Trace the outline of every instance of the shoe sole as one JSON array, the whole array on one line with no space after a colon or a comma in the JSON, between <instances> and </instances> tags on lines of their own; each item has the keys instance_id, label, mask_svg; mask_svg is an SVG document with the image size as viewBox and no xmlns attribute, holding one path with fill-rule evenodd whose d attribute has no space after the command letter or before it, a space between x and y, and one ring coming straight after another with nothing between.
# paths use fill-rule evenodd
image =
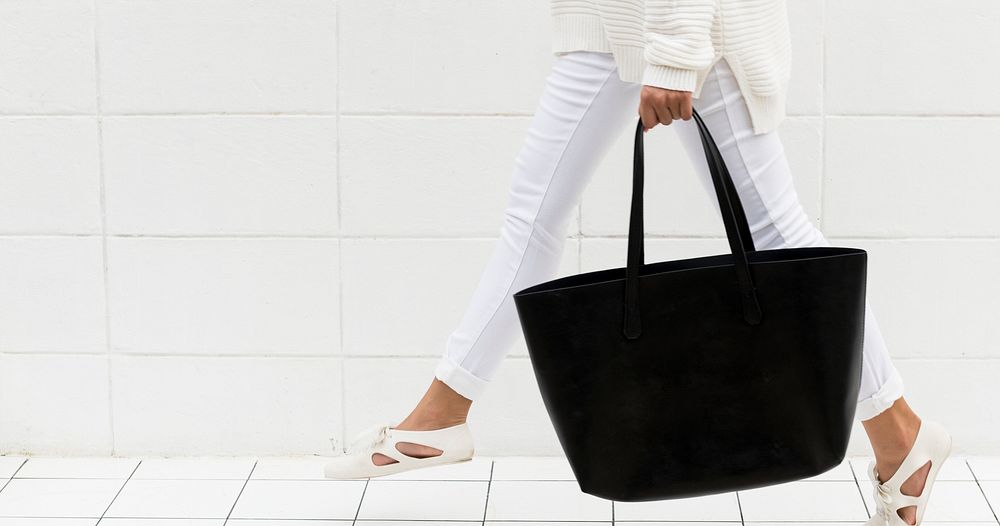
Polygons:
<instances>
[{"instance_id":1,"label":"shoe sole","mask_svg":"<svg viewBox=\"0 0 1000 526\"><path fill-rule=\"evenodd\" d=\"M324 478L331 480L364 480L413 471L425 468L455 464L459 464L473 460L474 457L468 457L468 458L431 463L431 462L396 470L388 470L389 472L375 474L364 476L352 477L330 476L324 472ZM385 466L391 466L397 463L385 464ZM426 457L429 458L438 458L436 457Z\"/></svg>"}]
</instances>

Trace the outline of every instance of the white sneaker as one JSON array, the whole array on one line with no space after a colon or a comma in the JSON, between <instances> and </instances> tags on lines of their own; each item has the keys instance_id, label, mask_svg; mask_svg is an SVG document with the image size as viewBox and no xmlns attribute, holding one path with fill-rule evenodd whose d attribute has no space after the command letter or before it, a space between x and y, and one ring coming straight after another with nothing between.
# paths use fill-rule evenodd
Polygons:
<instances>
[{"instance_id":1,"label":"white sneaker","mask_svg":"<svg viewBox=\"0 0 1000 526\"><path fill-rule=\"evenodd\" d=\"M344 454L334 458L324 466L324 477L335 479L361 479L386 475L419 468L461 462L471 460L474 450L472 438L467 422L440 429L423 431L399 430L387 424L379 424L359 433L351 442ZM407 442L431 447L443 451L440 455L422 458L408 456L395 448L399 442ZM398 461L383 465L378 465L373 462L373 457L376 452Z\"/></svg>"},{"instance_id":2,"label":"white sneaker","mask_svg":"<svg viewBox=\"0 0 1000 526\"><path fill-rule=\"evenodd\" d=\"M868 475L874 486L876 510L871 519L866 522L866 526L911 526L898 515L898 509L916 505L916 526L921 524L933 484L943 463L950 454L952 438L942 425L933 421L922 420L914 444L899 468L888 481L879 483L875 460L870 461L868 468ZM914 473L923 467L929 459L931 463L924 486L919 496L912 496L901 493L900 486Z\"/></svg>"}]
</instances>

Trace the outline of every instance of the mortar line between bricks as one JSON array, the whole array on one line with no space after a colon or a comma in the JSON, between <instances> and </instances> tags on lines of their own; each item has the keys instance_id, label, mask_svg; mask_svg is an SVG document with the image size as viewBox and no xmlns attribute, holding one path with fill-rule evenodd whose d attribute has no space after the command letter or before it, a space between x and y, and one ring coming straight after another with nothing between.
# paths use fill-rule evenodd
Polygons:
<instances>
[{"instance_id":1,"label":"mortar line between bricks","mask_svg":"<svg viewBox=\"0 0 1000 526\"><path fill-rule=\"evenodd\" d=\"M330 354L325 352L307 353L218 353L173 352L169 351L155 352L131 352L115 351L112 356L119 358L220 358L247 359L296 359L339 360L350 359L395 360L405 359L422 360L440 358L438 354L402 354L392 355L380 354L376 355L360 354ZM0 351L0 356L67 357L91 357L98 358L103 356L103 352L54 352L33 350L17 351ZM1000 357L983 356L939 357L893 357L893 359L903 362L940 362L944 361L963 362L1000 362ZM529 360L528 354L509 354L506 359L513 360Z\"/></svg>"},{"instance_id":2,"label":"mortar line between bricks","mask_svg":"<svg viewBox=\"0 0 1000 526\"><path fill-rule=\"evenodd\" d=\"M826 0L821 5L822 13L821 13L820 66L821 71L820 80L822 96L820 98L820 175L818 183L819 200L818 207L818 221L820 230L822 231L824 220L824 203L826 198L824 184L827 174L827 159L826 150L827 134L826 101L827 70L826 65L827 42L826 23Z\"/></svg>"},{"instance_id":3,"label":"mortar line between bricks","mask_svg":"<svg viewBox=\"0 0 1000 526\"><path fill-rule=\"evenodd\" d=\"M467 118L471 119L494 118L529 118L533 115L531 111L519 112L414 112L410 113L390 112L336 112L239 111L197 112L112 112L103 112L103 117L114 118L201 118L206 117L243 118L335 118L340 116L353 117L396 118ZM915 119L954 119L987 120L1000 119L1000 113L814 113L787 113L786 117L791 119L806 118L831 117L841 119ZM67 118L93 118L97 113L84 112L74 113L0 113L0 118L23 119Z\"/></svg>"},{"instance_id":4,"label":"mortar line between bricks","mask_svg":"<svg viewBox=\"0 0 1000 526\"><path fill-rule=\"evenodd\" d=\"M335 118L336 112L304 112L300 113L288 112L228 112L224 111L216 112L112 112L101 112L102 116L114 119L123 118L210 118L221 117L244 118L281 118L285 117L294 118ZM0 113L0 118L23 119L71 118L92 118L96 116L97 112L82 112L74 113Z\"/></svg>"},{"instance_id":5,"label":"mortar line between bricks","mask_svg":"<svg viewBox=\"0 0 1000 526\"><path fill-rule=\"evenodd\" d=\"M94 66L95 102L97 133L97 153L99 194L100 226L104 312L104 329L106 352L106 372L108 428L111 454L115 454L116 446L113 385L112 375L113 361L110 296L109 246L108 237L107 204L103 127L101 87L101 69L99 40L100 36L100 13L98 0L92 0L93 20L92 35L94 39Z\"/></svg>"},{"instance_id":6,"label":"mortar line between bricks","mask_svg":"<svg viewBox=\"0 0 1000 526\"><path fill-rule=\"evenodd\" d=\"M13 233L0 233L0 239L22 239L81 238L136 239L163 240L338 240L381 241L496 241L498 237L487 235L456 235L452 236L356 234L343 235L331 234L287 234L235 233L213 234L198 233L190 234L109 234L105 236L99 233L39 233L35 232ZM897 236L828 235L827 239L841 243L850 243L854 241L927 242L987 242L1000 241L1000 236L980 235L934 236ZM686 240L725 241L726 237L719 235L701 235L665 234L647 233L645 237L649 239L682 241ZM576 234L567 236L566 240L627 240L627 234Z\"/></svg>"},{"instance_id":7,"label":"mortar line between bricks","mask_svg":"<svg viewBox=\"0 0 1000 526\"><path fill-rule=\"evenodd\" d=\"M340 75L341 61L340 4L338 0L334 4L334 30L333 43L335 47L335 81L334 91L335 117L334 124L336 137L334 146L335 152L334 170L335 188L337 247L337 292L338 324L337 328L338 334L338 352L344 348L344 324L343 271L342 200L342 194L340 136L341 130L340 119L341 109L340 92L341 88ZM337 450L343 447L347 440L347 428L345 415L347 414L347 399L346 384L347 376L345 359L339 359L339 394L340 398L339 409L340 432L335 445ZM358 520L356 512L354 520Z\"/></svg>"}]
</instances>

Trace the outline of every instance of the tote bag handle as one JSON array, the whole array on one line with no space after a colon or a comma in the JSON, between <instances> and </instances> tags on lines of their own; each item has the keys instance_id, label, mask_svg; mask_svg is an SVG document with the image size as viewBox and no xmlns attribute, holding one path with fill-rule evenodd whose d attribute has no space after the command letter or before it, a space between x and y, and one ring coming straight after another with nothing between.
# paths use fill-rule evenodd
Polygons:
<instances>
[{"instance_id":1,"label":"tote bag handle","mask_svg":"<svg viewBox=\"0 0 1000 526\"><path fill-rule=\"evenodd\" d=\"M715 142L697 111L691 110L697 126L713 183L733 259L744 320L751 325L759 324L762 316L747 258L747 252L756 251L742 204L728 170ZM642 121L640 117L636 124L634 154L633 177L625 287L623 332L627 339L637 339L641 334L641 319L638 299L639 289L639 271L644 259L643 198L644 171L643 132Z\"/></svg>"}]
</instances>

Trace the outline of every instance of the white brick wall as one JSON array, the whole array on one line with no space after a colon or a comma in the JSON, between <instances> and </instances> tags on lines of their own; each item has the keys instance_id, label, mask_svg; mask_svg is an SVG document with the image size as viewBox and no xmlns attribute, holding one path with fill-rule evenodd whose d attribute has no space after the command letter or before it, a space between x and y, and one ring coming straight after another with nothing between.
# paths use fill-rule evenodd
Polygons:
<instances>
[{"instance_id":1,"label":"white brick wall","mask_svg":"<svg viewBox=\"0 0 1000 526\"><path fill-rule=\"evenodd\" d=\"M157 454L327 453L331 436L342 442L365 426L403 418L425 389L447 337L459 320L498 235L511 170L550 64L548 3L434 0L0 0L0 453ZM999 177L990 154L1000 143L1000 4L991 0L789 1L795 35L790 117L780 127L804 207L833 241L870 251L869 295L906 385L908 399L925 417L942 420L955 432L957 452L999 452L1000 333L1000 238ZM712 205L671 132L650 135L649 172L667 175L649 181L648 260L726 252ZM480 454L551 454L560 451L533 380L523 341L518 340L493 386L471 412ZM631 134L624 134L601 165L575 213L560 275L624 264ZM859 423L850 453L868 451Z\"/></svg>"}]
</instances>

